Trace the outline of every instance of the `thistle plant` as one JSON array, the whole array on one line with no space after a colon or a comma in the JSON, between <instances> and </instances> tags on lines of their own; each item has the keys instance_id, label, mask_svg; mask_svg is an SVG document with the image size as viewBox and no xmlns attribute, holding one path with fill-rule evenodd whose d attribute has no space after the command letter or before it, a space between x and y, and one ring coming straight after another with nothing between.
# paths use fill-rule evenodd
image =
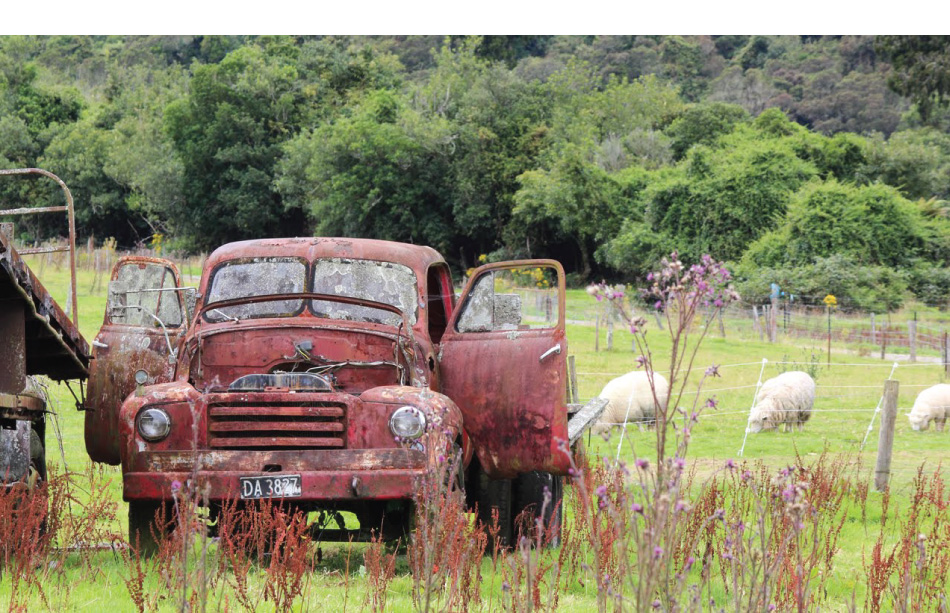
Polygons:
<instances>
[{"instance_id":1,"label":"thistle plant","mask_svg":"<svg viewBox=\"0 0 950 613\"><path fill-rule=\"evenodd\" d=\"M701 529L723 517L720 508L700 518L690 513L691 506L686 496L686 455L692 430L704 409L716 407L714 397L700 403L702 386L708 378L718 376L716 365L705 369L690 407L684 410L681 405L699 348L713 319L738 296L730 284L731 275L722 263L705 254L699 263L686 267L675 252L662 260L660 270L648 274L649 287L641 290L642 297L668 323L665 327L671 341L668 366L663 367L670 384L665 398L658 397L655 379L658 360L648 344L646 318L629 313L623 304L624 290L601 283L589 286L587 292L599 301L610 301L633 335L638 355L636 365L645 369L656 409L656 437L654 465L646 458L636 458L634 468L621 461L607 468L608 478L591 493L597 503L584 506L589 523L619 537L593 540L595 549L610 548L611 552L595 551L595 560L601 610L612 600L619 608L631 603L636 610L672 609L679 595L686 589L686 578L695 563L695 542L685 550L677 545L689 522L698 523ZM695 607L702 589L701 585L691 588L691 601ZM668 451L671 435L675 436L675 451L671 456ZM606 574L603 561L608 561L614 572L613 577ZM696 338L690 338L700 320L703 324ZM584 491L586 483L575 483Z\"/></svg>"},{"instance_id":2,"label":"thistle plant","mask_svg":"<svg viewBox=\"0 0 950 613\"><path fill-rule=\"evenodd\" d=\"M600 301L607 300L611 302L634 336L638 356L636 360L637 366L646 370L656 408L656 459L659 477L672 466L667 460L668 427L678 412L683 418L680 442L684 454L690 428L704 408L715 408L715 399L708 399L704 405L699 404L700 392L705 379L719 375L717 366L706 368L689 413L679 407L686 390L688 375L692 372L696 355L711 323L720 311L740 298L730 285L731 275L724 264L707 255L702 256L700 263L687 267L680 260L676 251L670 257L662 259L660 270L648 274L649 287L641 290L642 298L667 321L666 331L671 339L668 373L669 390L666 398L658 398L654 379L655 359L647 340L646 318L628 313L623 303L625 293L622 287L612 287L604 283L590 285L586 291ZM702 323L697 338L689 338L698 318ZM682 458L679 447L673 460Z\"/></svg>"}]
</instances>

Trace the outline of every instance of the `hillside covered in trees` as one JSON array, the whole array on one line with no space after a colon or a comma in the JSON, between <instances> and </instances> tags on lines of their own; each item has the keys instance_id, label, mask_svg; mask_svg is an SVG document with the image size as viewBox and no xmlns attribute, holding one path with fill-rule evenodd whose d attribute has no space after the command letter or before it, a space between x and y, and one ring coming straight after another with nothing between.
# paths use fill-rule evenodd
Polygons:
<instances>
[{"instance_id":1,"label":"hillside covered in trees","mask_svg":"<svg viewBox=\"0 0 950 613\"><path fill-rule=\"evenodd\" d=\"M774 281L802 296L835 293L844 303L877 310L897 308L912 294L925 303L946 304L950 289L950 137L950 44L945 37L677 36L300 37L56 37L0 37L0 168L41 166L63 177L75 195L80 238L116 238L122 248L162 239L178 251L207 251L226 241L260 236L319 235L365 236L433 245L462 270L486 253L490 259L552 256L564 262L576 283L597 278L636 280L674 248L691 260L706 252L732 263L746 299L759 299ZM40 181L6 179L0 185L0 208L61 202L57 188ZM19 240L41 240L56 232L48 219L17 219Z\"/></svg>"}]
</instances>

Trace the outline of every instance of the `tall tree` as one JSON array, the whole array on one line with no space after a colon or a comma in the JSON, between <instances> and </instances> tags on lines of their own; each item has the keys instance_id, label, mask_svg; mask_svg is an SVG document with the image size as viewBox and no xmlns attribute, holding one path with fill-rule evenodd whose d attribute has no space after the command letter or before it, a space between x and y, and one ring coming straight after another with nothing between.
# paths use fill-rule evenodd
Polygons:
<instances>
[{"instance_id":1,"label":"tall tree","mask_svg":"<svg viewBox=\"0 0 950 613\"><path fill-rule=\"evenodd\" d=\"M292 135L298 124L306 92L299 87L294 48L278 40L263 47L257 45L245 46L230 53L218 64L195 66L188 97L169 104L165 112L165 125L183 165L183 200L172 203L167 213L178 238L189 248L209 249L230 240L263 236L298 235L306 225L304 211L297 207L287 208L273 185L274 167L281 154L280 144Z\"/></svg>"},{"instance_id":2,"label":"tall tree","mask_svg":"<svg viewBox=\"0 0 950 613\"><path fill-rule=\"evenodd\" d=\"M893 70L887 84L898 93L911 98L917 106L922 118L926 121L937 107L943 107L950 104L950 36L879 36L876 41L877 49L891 61Z\"/></svg>"}]
</instances>

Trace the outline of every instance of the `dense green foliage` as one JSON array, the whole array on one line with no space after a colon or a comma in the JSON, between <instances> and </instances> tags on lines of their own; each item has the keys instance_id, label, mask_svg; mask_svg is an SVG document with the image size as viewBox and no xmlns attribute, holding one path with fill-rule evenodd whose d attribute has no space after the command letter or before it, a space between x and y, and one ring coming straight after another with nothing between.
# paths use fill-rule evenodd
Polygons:
<instances>
[{"instance_id":1,"label":"dense green foliage","mask_svg":"<svg viewBox=\"0 0 950 613\"><path fill-rule=\"evenodd\" d=\"M431 244L462 270L480 258L556 257L579 281L597 277L639 278L674 248L690 260L705 252L733 262L749 298L763 295L775 278L802 295L834 288L855 304L897 306L909 290L928 302L943 302L950 254L950 111L946 111L948 48L940 37L691 36L99 37L0 37L0 165L44 167L62 176L75 194L80 237L115 238L125 247L166 235L165 243L185 251L206 251L226 241L263 236L312 234L362 236ZM56 187L37 180L6 180L0 184L0 207L60 203ZM35 240L63 233L56 219L17 219L20 239ZM822 272L845 267L838 277Z\"/></svg>"}]
</instances>

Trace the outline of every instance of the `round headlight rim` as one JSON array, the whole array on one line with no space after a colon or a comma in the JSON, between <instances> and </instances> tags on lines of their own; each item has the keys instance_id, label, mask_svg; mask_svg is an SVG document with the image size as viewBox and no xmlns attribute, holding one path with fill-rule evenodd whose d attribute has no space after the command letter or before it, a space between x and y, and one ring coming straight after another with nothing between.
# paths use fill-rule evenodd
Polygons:
<instances>
[{"instance_id":1,"label":"round headlight rim","mask_svg":"<svg viewBox=\"0 0 950 613\"><path fill-rule=\"evenodd\" d=\"M142 408L136 416L135 423L136 431L141 438L148 442L158 442L167 438L171 431L171 418L167 411L159 406L147 406ZM159 414L164 417L165 423L164 432L156 436L147 435L142 428L142 420L145 415L152 412Z\"/></svg>"},{"instance_id":2,"label":"round headlight rim","mask_svg":"<svg viewBox=\"0 0 950 613\"><path fill-rule=\"evenodd\" d=\"M414 440L419 438L425 433L427 425L427 420L423 411L417 407L410 405L404 405L395 410L391 416L389 422L390 431L395 436L403 439ZM400 434L396 429L395 424L397 417L406 413L412 414L417 417L419 422L418 432L411 434Z\"/></svg>"}]
</instances>

